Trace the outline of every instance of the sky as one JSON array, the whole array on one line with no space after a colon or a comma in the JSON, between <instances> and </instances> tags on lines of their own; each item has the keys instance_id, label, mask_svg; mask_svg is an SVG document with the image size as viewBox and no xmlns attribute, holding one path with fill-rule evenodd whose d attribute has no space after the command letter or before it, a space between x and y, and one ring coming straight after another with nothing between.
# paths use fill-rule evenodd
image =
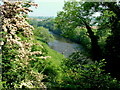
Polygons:
<instances>
[{"instance_id":1,"label":"sky","mask_svg":"<svg viewBox=\"0 0 120 90\"><path fill-rule=\"evenodd\" d=\"M64 1L69 1L67 0L33 0L34 2L38 4L38 8L36 9L35 7L31 7L31 9L34 11L32 12L31 12L27 15L32 16L52 16L56 17L57 16L57 12L62 11L62 9L64 5ZM92 16L99 16L100 14L101 13L96 13ZM76 0L79 1L81 0Z\"/></svg>"},{"instance_id":2,"label":"sky","mask_svg":"<svg viewBox=\"0 0 120 90\"><path fill-rule=\"evenodd\" d=\"M34 2L38 4L38 8L32 7L30 8L34 11L32 12L31 12L27 15L32 16L57 16L57 12L62 11L62 9L64 5L64 0L34 0Z\"/></svg>"}]
</instances>

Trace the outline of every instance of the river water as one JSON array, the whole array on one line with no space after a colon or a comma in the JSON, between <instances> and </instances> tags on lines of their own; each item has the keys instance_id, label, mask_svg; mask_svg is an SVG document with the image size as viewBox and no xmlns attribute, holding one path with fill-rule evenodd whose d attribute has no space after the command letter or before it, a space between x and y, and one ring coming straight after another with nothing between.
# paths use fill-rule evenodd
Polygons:
<instances>
[{"instance_id":1,"label":"river water","mask_svg":"<svg viewBox=\"0 0 120 90\"><path fill-rule=\"evenodd\" d=\"M55 38L56 39L52 42L48 42L49 47L62 54L67 57L73 53L73 52L80 51L82 47L82 46L69 40L57 35L58 34L55 34L51 32L50 32Z\"/></svg>"}]
</instances>

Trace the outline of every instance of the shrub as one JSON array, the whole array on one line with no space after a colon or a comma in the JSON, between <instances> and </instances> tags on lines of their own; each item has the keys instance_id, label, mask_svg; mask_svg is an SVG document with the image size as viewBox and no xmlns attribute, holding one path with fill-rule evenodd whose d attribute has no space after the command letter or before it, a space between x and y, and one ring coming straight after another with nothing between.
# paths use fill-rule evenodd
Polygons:
<instances>
[{"instance_id":1,"label":"shrub","mask_svg":"<svg viewBox=\"0 0 120 90\"><path fill-rule=\"evenodd\" d=\"M42 41L46 43L47 43L54 40L54 36L53 35L49 33L48 29L47 29L43 27L39 27L35 28L35 30L33 32L36 37L37 35L37 39Z\"/></svg>"},{"instance_id":2,"label":"shrub","mask_svg":"<svg viewBox=\"0 0 120 90\"><path fill-rule=\"evenodd\" d=\"M74 59L76 58L71 59L71 58L64 61L66 62L64 62L66 66L63 66L64 72L64 76L62 80L62 82L61 82L59 87L70 88L96 88L103 89L116 88L120 88L120 84L116 79L111 77L109 73L107 75L104 71L103 67L104 67L106 62L105 61L104 59L99 62L96 61L94 62L89 63L89 59L90 60L89 58L88 61L86 57L82 55L82 60L81 58L79 59Z\"/></svg>"},{"instance_id":3,"label":"shrub","mask_svg":"<svg viewBox=\"0 0 120 90\"><path fill-rule=\"evenodd\" d=\"M31 25L30 26L26 20L26 17L23 16L29 11L31 11L26 7L23 6L30 5L33 3L26 3L18 2L14 3L4 2L4 5L1 6L2 18L2 32L3 36L2 47L2 76L3 88L42 88L46 88L46 87L42 81L45 76L41 73L42 69L41 67L44 66L42 63L48 56L44 56L46 55L42 52L44 51L42 45L41 45L38 43L34 43L33 33L32 30L34 29Z\"/></svg>"}]
</instances>

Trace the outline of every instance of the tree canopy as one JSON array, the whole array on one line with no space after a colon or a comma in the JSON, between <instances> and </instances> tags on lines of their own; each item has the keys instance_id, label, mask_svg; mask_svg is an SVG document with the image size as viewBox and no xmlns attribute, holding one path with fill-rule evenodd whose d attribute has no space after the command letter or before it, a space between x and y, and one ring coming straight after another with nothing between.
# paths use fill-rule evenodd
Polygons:
<instances>
[{"instance_id":1,"label":"tree canopy","mask_svg":"<svg viewBox=\"0 0 120 90\"><path fill-rule=\"evenodd\" d=\"M60 28L60 29L64 35L64 36L69 37L69 38L73 36L72 34L74 33L75 28L80 27L85 27L87 31L86 34L89 37L91 45L91 53L93 60L99 60L103 58L104 58L108 61L107 62L106 68L112 68L106 71L109 71L115 76L119 77L120 73L120 72L117 67L119 67L120 62L119 58L120 60L119 46L120 42L118 41L120 37L120 29L119 31L120 25L120 7L114 2L108 3L110 2L84 2L72 1L73 0L65 2L63 9L63 11L59 12L56 18L56 27ZM104 46L102 49L99 43L101 38L104 38ZM96 30L91 28L93 26L98 26L98 30L97 28ZM98 16L94 16L95 13L99 13L99 15ZM102 35L99 34L102 33ZM104 35L105 33L106 35L106 36Z\"/></svg>"}]
</instances>

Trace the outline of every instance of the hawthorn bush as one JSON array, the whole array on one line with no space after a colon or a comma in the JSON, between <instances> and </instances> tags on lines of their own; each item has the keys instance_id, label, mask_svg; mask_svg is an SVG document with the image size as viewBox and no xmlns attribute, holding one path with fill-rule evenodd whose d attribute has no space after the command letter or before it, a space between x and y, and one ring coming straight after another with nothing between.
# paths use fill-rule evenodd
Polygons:
<instances>
[{"instance_id":1,"label":"hawthorn bush","mask_svg":"<svg viewBox=\"0 0 120 90\"><path fill-rule=\"evenodd\" d=\"M46 87L42 81L44 77L47 77L41 73L42 70L44 66L44 60L50 56L46 56L46 53L43 52L43 46L36 42L35 44L35 39L34 39L32 30L35 29L30 25L28 24L27 19L25 16L28 12L28 11L32 11L26 6L36 5L33 3L28 3L16 2L14 3L4 2L4 6L3 4L0 8L2 14L1 18L2 24L2 39L1 43L2 47L2 76L3 88L46 88ZM39 49L36 48L40 47L39 48Z\"/></svg>"}]
</instances>

